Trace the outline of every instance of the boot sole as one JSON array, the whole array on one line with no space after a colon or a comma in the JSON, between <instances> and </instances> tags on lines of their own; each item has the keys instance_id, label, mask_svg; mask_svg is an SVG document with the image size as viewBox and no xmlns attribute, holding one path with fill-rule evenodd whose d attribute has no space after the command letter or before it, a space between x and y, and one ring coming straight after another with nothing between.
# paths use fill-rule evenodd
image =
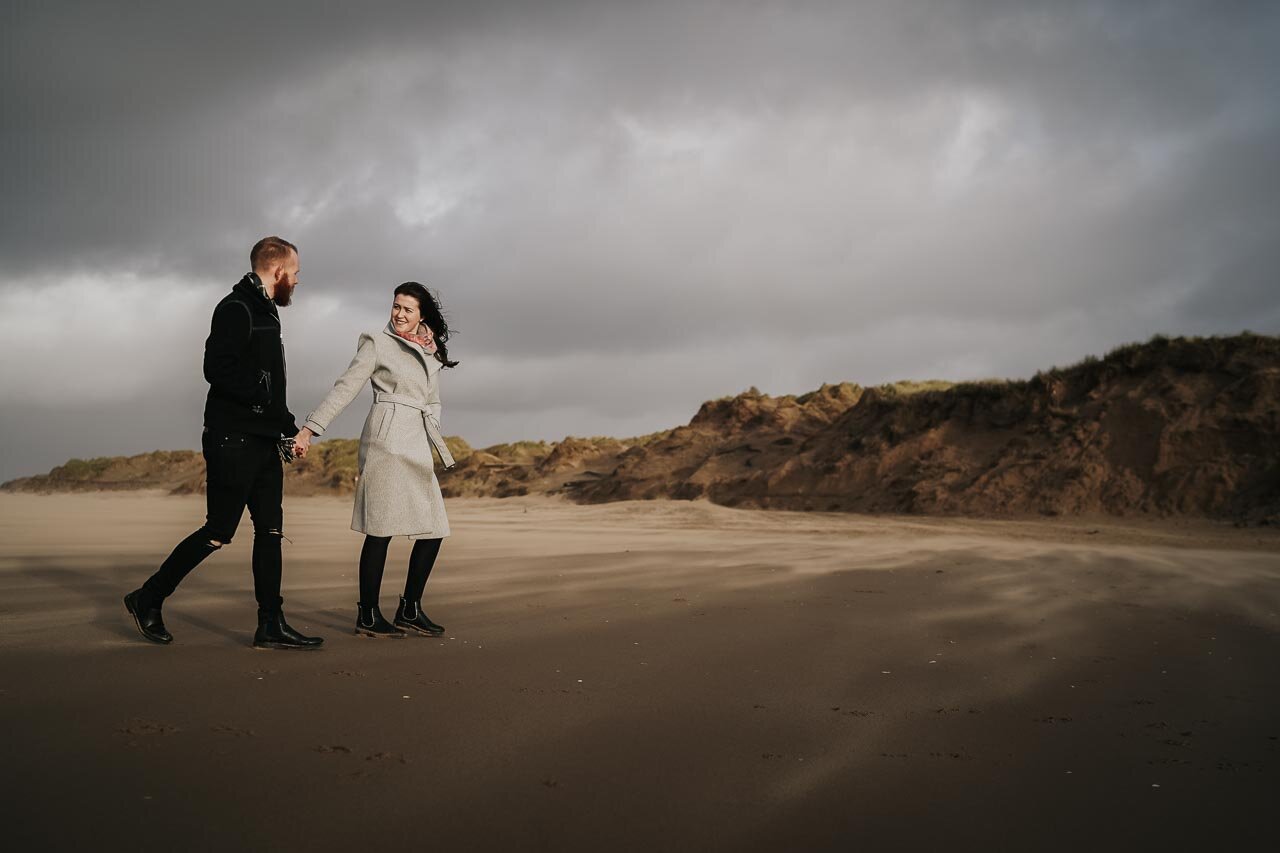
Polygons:
<instances>
[{"instance_id":1,"label":"boot sole","mask_svg":"<svg viewBox=\"0 0 1280 853\"><path fill-rule=\"evenodd\" d=\"M412 631L423 636L435 638L442 637L445 631L434 632L409 624L397 622L396 626L406 631Z\"/></svg>"},{"instance_id":2,"label":"boot sole","mask_svg":"<svg viewBox=\"0 0 1280 853\"><path fill-rule=\"evenodd\" d=\"M310 645L296 645L276 643L254 643L250 646L255 649L266 650L287 650L310 651L322 649L322 644Z\"/></svg>"},{"instance_id":3,"label":"boot sole","mask_svg":"<svg viewBox=\"0 0 1280 853\"><path fill-rule=\"evenodd\" d=\"M127 611L133 619L138 630L144 639L155 644L163 645L167 645L172 642L172 638L167 639L151 636L146 632L141 624L140 618L130 603L126 595L124 602Z\"/></svg>"},{"instance_id":4,"label":"boot sole","mask_svg":"<svg viewBox=\"0 0 1280 853\"><path fill-rule=\"evenodd\" d=\"M354 631L355 636L376 639L403 639L406 635L403 631L396 633L377 633L357 628Z\"/></svg>"}]
</instances>

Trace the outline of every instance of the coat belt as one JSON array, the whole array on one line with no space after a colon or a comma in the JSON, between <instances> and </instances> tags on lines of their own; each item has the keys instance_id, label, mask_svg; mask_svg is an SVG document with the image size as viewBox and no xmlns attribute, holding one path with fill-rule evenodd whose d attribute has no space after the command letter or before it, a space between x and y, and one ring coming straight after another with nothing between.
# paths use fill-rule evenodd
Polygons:
<instances>
[{"instance_id":1,"label":"coat belt","mask_svg":"<svg viewBox=\"0 0 1280 853\"><path fill-rule=\"evenodd\" d=\"M449 450L440 429L439 422L430 405L409 396L385 392L375 392L375 403L391 403L397 405L402 405L419 410L422 414L424 425L429 439L439 455L443 464L446 469L454 467L456 463Z\"/></svg>"}]
</instances>

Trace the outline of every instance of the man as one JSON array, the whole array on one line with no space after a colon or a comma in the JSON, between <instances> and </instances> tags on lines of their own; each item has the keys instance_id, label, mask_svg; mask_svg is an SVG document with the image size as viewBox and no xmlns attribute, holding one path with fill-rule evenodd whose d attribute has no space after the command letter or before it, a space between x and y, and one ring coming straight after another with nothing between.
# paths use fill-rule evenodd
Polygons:
<instances>
[{"instance_id":1,"label":"man","mask_svg":"<svg viewBox=\"0 0 1280 853\"><path fill-rule=\"evenodd\" d=\"M206 341L203 370L210 387L205 408L202 448L207 470L207 514L205 524L177 545L157 571L141 587L125 596L124 603L144 638L164 645L173 641L162 620L161 606L185 577L209 555L231 541L247 505L254 527L252 567L259 622L253 646L280 649L315 649L324 641L299 634L284 621L280 591L282 570L281 546L283 473L281 439L298 433L294 415L287 410L285 365L278 306L287 306L298 283L299 261L296 246L274 235L257 242L250 254L252 272L246 274L214 309L210 334Z\"/></svg>"}]
</instances>

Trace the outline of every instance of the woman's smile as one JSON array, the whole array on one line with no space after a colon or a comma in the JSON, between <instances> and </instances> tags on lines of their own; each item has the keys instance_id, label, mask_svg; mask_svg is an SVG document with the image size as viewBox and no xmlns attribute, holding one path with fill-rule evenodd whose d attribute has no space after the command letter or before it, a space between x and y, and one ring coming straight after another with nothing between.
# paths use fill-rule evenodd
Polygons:
<instances>
[{"instance_id":1,"label":"woman's smile","mask_svg":"<svg viewBox=\"0 0 1280 853\"><path fill-rule=\"evenodd\" d=\"M421 321L421 312L417 300L411 296L403 295L398 295L393 303L391 314L391 322L396 331L403 334L411 334L415 332Z\"/></svg>"}]
</instances>

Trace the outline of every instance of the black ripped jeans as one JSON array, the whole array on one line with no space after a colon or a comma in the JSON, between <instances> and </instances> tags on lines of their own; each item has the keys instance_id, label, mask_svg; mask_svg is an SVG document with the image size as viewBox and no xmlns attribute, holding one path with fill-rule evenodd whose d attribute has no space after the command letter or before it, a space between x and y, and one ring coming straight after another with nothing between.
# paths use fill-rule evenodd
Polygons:
<instances>
[{"instance_id":1,"label":"black ripped jeans","mask_svg":"<svg viewBox=\"0 0 1280 853\"><path fill-rule=\"evenodd\" d=\"M202 448L207 470L207 512L205 524L177 545L161 566L144 584L144 589L158 600L171 595L184 578L211 553L232 540L247 505L255 528L252 560L255 594L259 607L267 612L281 608L281 560L283 469L274 438L263 436L205 430L202 439Z\"/></svg>"}]
</instances>

